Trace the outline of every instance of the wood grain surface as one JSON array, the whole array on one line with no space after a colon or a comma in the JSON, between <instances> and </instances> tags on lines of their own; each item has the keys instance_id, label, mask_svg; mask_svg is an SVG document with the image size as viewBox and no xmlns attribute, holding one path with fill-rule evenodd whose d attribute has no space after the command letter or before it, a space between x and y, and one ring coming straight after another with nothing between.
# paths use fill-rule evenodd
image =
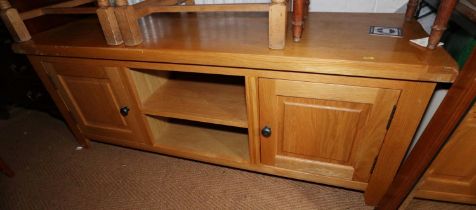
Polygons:
<instances>
[{"instance_id":1,"label":"wood grain surface","mask_svg":"<svg viewBox=\"0 0 476 210\"><path fill-rule=\"evenodd\" d=\"M433 51L410 44L408 40L428 36L416 21L405 22L402 14L361 14L339 13L310 13L303 34L307 38L296 44L289 40L285 50L268 50L268 14L252 13L185 14L162 14L147 16L139 20L144 42L136 47L115 46L107 46L97 19L88 19L72 23L34 36L31 42L15 44L13 48L18 53L125 60L240 67L344 75L426 81L452 82L457 74L457 64L441 47ZM404 38L392 38L367 35L369 27L374 25L403 27ZM287 39L293 39L290 34Z\"/></svg>"},{"instance_id":2,"label":"wood grain surface","mask_svg":"<svg viewBox=\"0 0 476 210\"><path fill-rule=\"evenodd\" d=\"M378 205L378 209L395 209L399 207L423 174L451 135L474 101L476 97L476 51L473 51L461 74L449 90L447 95L438 109L414 148L399 170L394 180L383 198Z\"/></svg>"}]
</instances>

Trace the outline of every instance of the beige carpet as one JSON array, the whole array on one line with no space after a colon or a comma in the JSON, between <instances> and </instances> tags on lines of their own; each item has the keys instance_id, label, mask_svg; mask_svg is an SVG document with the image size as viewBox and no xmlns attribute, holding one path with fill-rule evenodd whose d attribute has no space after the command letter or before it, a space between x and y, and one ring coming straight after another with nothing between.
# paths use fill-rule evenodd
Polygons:
<instances>
[{"instance_id":1,"label":"beige carpet","mask_svg":"<svg viewBox=\"0 0 476 210\"><path fill-rule=\"evenodd\" d=\"M364 205L363 194L359 192L294 180L228 168L110 145L93 142L91 149L75 150L77 145L64 123L40 112L18 109L13 114L13 119L6 121L0 121L0 157L11 166L16 173L15 178L9 178L0 173L0 209L372 209ZM446 203L417 200L411 204L410 209L476 209L475 207Z\"/></svg>"}]
</instances>

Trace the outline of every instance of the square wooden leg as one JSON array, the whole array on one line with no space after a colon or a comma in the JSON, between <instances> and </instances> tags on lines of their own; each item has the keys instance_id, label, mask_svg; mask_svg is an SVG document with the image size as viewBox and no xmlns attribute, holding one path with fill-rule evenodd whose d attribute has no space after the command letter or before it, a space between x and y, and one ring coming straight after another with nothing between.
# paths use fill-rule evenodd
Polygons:
<instances>
[{"instance_id":1,"label":"square wooden leg","mask_svg":"<svg viewBox=\"0 0 476 210\"><path fill-rule=\"evenodd\" d=\"M269 9L269 49L284 49L285 46L286 30L287 9L286 0L273 0Z\"/></svg>"},{"instance_id":2,"label":"square wooden leg","mask_svg":"<svg viewBox=\"0 0 476 210\"><path fill-rule=\"evenodd\" d=\"M142 35L135 11L133 6L127 5L127 1L116 1L116 7L114 11L119 28L121 32L122 38L126 46L135 46L141 44L143 41Z\"/></svg>"},{"instance_id":3,"label":"square wooden leg","mask_svg":"<svg viewBox=\"0 0 476 210\"><path fill-rule=\"evenodd\" d=\"M123 41L121 33L114 13L114 9L111 7L102 7L104 8L99 8L97 11L97 15L103 31L106 40L108 45L118 45L123 43Z\"/></svg>"}]
</instances>

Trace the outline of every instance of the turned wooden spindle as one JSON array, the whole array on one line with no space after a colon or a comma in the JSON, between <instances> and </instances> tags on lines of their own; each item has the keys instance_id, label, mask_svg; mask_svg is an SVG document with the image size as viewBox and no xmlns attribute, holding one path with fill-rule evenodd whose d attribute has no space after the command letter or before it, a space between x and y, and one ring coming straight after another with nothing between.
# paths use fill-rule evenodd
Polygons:
<instances>
[{"instance_id":1,"label":"turned wooden spindle","mask_svg":"<svg viewBox=\"0 0 476 210\"><path fill-rule=\"evenodd\" d=\"M109 0L98 0L97 2L98 4L97 15L103 31L107 44L112 45L118 45L124 43L120 29L114 13L114 10L111 6L110 8L110 4Z\"/></svg>"},{"instance_id":2,"label":"turned wooden spindle","mask_svg":"<svg viewBox=\"0 0 476 210\"><path fill-rule=\"evenodd\" d=\"M0 16L11 35L15 41L20 42L27 41L31 39L31 36L23 21L18 12L15 8L12 8L11 4L6 0L0 0Z\"/></svg>"},{"instance_id":3,"label":"turned wooden spindle","mask_svg":"<svg viewBox=\"0 0 476 210\"><path fill-rule=\"evenodd\" d=\"M407 2L407 7L405 15L405 19L406 21L410 21L410 20L414 19L416 11L420 2L420 0L409 0L408 4Z\"/></svg>"},{"instance_id":4,"label":"turned wooden spindle","mask_svg":"<svg viewBox=\"0 0 476 210\"><path fill-rule=\"evenodd\" d=\"M287 2L286 0L272 0L271 4L269 8L269 49L284 49L285 45L286 30Z\"/></svg>"},{"instance_id":5,"label":"turned wooden spindle","mask_svg":"<svg viewBox=\"0 0 476 210\"><path fill-rule=\"evenodd\" d=\"M141 44L143 41L142 34L138 23L138 19L134 7L128 4L127 0L116 0L116 7L114 10L115 14L124 43L127 46L135 46Z\"/></svg>"},{"instance_id":6,"label":"turned wooden spindle","mask_svg":"<svg viewBox=\"0 0 476 210\"><path fill-rule=\"evenodd\" d=\"M301 40L302 34L304 27L304 20L308 15L310 0L293 0L293 18L292 22L293 28L293 38L294 42L298 42Z\"/></svg>"},{"instance_id":7,"label":"turned wooden spindle","mask_svg":"<svg viewBox=\"0 0 476 210\"><path fill-rule=\"evenodd\" d=\"M438 10L437 15L430 34L428 45L427 47L430 49L434 49L438 44L443 34L446 29L448 22L451 16L452 12L456 5L457 1L458 0L441 0Z\"/></svg>"},{"instance_id":8,"label":"turned wooden spindle","mask_svg":"<svg viewBox=\"0 0 476 210\"><path fill-rule=\"evenodd\" d=\"M293 0L293 18L292 22L293 28L293 38L294 42L299 42L301 38L303 29L304 17L304 12L305 4L304 0Z\"/></svg>"}]
</instances>

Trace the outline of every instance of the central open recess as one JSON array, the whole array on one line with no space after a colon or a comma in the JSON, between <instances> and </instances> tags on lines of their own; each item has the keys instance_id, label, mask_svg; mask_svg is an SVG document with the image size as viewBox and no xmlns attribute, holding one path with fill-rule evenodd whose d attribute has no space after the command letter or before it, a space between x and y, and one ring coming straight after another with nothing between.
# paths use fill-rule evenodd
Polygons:
<instances>
[{"instance_id":1,"label":"central open recess","mask_svg":"<svg viewBox=\"0 0 476 210\"><path fill-rule=\"evenodd\" d=\"M154 146L160 148L192 154L237 162L249 162L248 135L248 126L244 77L223 75L172 71L132 69L129 72L137 90L137 94L141 103L141 112L145 115L154 137Z\"/></svg>"}]
</instances>

